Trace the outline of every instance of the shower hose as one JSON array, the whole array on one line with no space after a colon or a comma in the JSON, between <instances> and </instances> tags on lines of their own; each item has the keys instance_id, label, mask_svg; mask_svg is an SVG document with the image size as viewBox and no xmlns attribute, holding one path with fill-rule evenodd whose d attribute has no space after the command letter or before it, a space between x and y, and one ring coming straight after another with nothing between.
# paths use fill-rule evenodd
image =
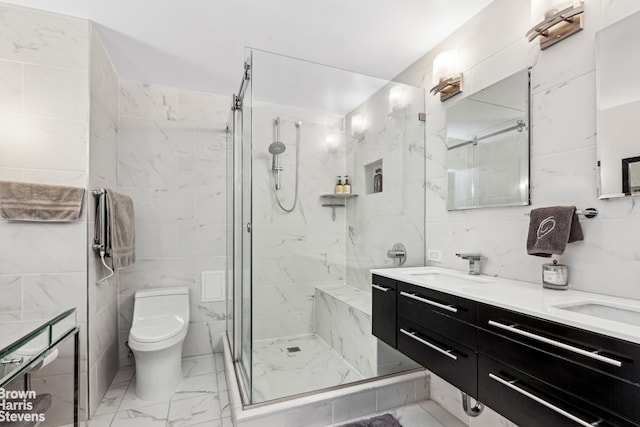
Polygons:
<instances>
[{"instance_id":1,"label":"shower hose","mask_svg":"<svg viewBox=\"0 0 640 427\"><path fill-rule=\"evenodd\" d=\"M288 213L292 212L295 208L298 198L299 162L300 140L301 127L302 123L299 121L295 122L296 132L296 142L295 173L295 177L294 198L293 203L290 208L285 208L279 198L278 191L275 186L275 182L273 182L273 187L276 201L278 205L284 212ZM273 173L272 176L273 179Z\"/></svg>"}]
</instances>

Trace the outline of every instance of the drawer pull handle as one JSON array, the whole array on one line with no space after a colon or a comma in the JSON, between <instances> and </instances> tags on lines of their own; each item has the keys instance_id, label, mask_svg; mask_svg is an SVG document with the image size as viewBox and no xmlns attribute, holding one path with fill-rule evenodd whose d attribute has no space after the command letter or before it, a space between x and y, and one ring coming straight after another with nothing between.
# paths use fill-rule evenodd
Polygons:
<instances>
[{"instance_id":1,"label":"drawer pull handle","mask_svg":"<svg viewBox=\"0 0 640 427\"><path fill-rule=\"evenodd\" d=\"M4 359L0 359L0 364L5 365L16 364L22 364L24 360L24 357L15 357L17 358Z\"/></svg>"},{"instance_id":2,"label":"drawer pull handle","mask_svg":"<svg viewBox=\"0 0 640 427\"><path fill-rule=\"evenodd\" d=\"M556 347L570 351L617 367L622 367L622 362L599 354L596 352L586 350L567 344L535 334L519 329L511 325L506 325L489 319L488 324L504 330L548 344L552 345Z\"/></svg>"},{"instance_id":3,"label":"drawer pull handle","mask_svg":"<svg viewBox=\"0 0 640 427\"><path fill-rule=\"evenodd\" d=\"M403 296L422 302L454 313L457 313L458 309L451 305L446 305L433 301L420 297L415 294L412 294L402 291L399 293Z\"/></svg>"},{"instance_id":4,"label":"drawer pull handle","mask_svg":"<svg viewBox=\"0 0 640 427\"><path fill-rule=\"evenodd\" d=\"M572 414L521 388L513 384L517 381L507 381L492 373L488 373L490 378L511 389L520 394L525 396L563 416L585 427L592 427L598 423L590 423Z\"/></svg>"},{"instance_id":5,"label":"drawer pull handle","mask_svg":"<svg viewBox=\"0 0 640 427\"><path fill-rule=\"evenodd\" d=\"M386 292L390 290L390 288L383 287L375 284L372 284L372 287L376 289L381 291Z\"/></svg>"},{"instance_id":6,"label":"drawer pull handle","mask_svg":"<svg viewBox=\"0 0 640 427\"><path fill-rule=\"evenodd\" d=\"M416 335L416 332L410 332L406 330L401 328L400 332L425 345L429 347L454 360L457 360L457 356L451 353L454 350L445 350L421 338Z\"/></svg>"}]
</instances>

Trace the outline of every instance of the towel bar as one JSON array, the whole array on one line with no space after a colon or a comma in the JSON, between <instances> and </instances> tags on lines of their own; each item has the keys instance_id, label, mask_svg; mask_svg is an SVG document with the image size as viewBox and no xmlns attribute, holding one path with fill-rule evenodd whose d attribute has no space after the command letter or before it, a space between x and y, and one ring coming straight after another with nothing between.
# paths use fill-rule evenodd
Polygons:
<instances>
[{"instance_id":1,"label":"towel bar","mask_svg":"<svg viewBox=\"0 0 640 427\"><path fill-rule=\"evenodd\" d=\"M106 215L106 190L102 187L101 189L91 191L92 195L97 199L96 212L96 216L95 220L97 224L96 233L92 247L94 249L101 252L106 250L106 234L107 230Z\"/></svg>"},{"instance_id":2,"label":"towel bar","mask_svg":"<svg viewBox=\"0 0 640 427\"><path fill-rule=\"evenodd\" d=\"M597 216L599 212L596 208L587 208L583 210L576 210L576 214L579 215L585 216L587 218L593 218ZM530 213L525 213L526 216L530 216Z\"/></svg>"}]
</instances>

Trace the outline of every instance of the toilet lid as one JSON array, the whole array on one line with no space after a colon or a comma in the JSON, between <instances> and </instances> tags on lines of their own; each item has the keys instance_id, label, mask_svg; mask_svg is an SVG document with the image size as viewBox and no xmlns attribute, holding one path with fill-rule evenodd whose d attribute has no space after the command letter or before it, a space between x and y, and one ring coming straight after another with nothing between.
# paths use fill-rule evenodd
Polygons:
<instances>
[{"instance_id":1,"label":"toilet lid","mask_svg":"<svg viewBox=\"0 0 640 427\"><path fill-rule=\"evenodd\" d=\"M131 337L138 342L154 342L166 340L178 334L184 329L185 325L184 320L176 316L155 316L153 317L140 318L134 321L130 333Z\"/></svg>"}]
</instances>

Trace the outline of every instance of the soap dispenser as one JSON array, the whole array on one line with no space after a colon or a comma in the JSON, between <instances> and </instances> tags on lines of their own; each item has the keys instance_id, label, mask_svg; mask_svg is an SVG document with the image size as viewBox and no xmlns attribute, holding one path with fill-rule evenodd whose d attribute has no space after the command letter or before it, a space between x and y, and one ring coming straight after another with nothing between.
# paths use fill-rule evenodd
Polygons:
<instances>
[{"instance_id":1,"label":"soap dispenser","mask_svg":"<svg viewBox=\"0 0 640 427\"><path fill-rule=\"evenodd\" d=\"M342 182L342 177L338 175L335 187L335 194L343 194L344 188Z\"/></svg>"},{"instance_id":2,"label":"soap dispenser","mask_svg":"<svg viewBox=\"0 0 640 427\"><path fill-rule=\"evenodd\" d=\"M344 180L343 189L343 193L346 194L351 194L351 184L350 184L348 175L345 175Z\"/></svg>"},{"instance_id":3,"label":"soap dispenser","mask_svg":"<svg viewBox=\"0 0 640 427\"><path fill-rule=\"evenodd\" d=\"M548 289L563 290L568 289L568 265L558 264L558 260L553 260L552 263L543 264L542 277L543 287Z\"/></svg>"}]
</instances>

